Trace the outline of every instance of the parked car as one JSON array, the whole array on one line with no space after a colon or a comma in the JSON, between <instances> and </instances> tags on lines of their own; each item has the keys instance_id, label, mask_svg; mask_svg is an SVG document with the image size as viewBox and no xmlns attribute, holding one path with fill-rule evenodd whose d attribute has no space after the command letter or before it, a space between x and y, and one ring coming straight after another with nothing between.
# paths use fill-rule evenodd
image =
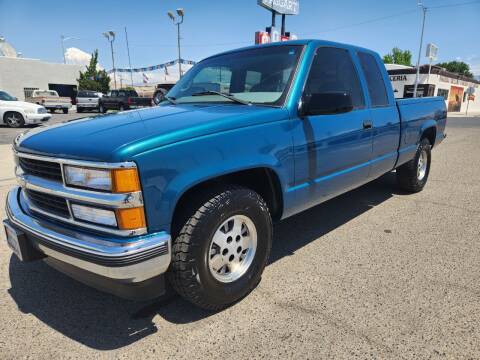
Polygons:
<instances>
[{"instance_id":1,"label":"parked car","mask_svg":"<svg viewBox=\"0 0 480 360\"><path fill-rule=\"evenodd\" d=\"M244 48L223 53L206 59L195 65L170 91L161 106L88 119L34 132L16 141L14 147L19 185L8 194L6 229L8 243L18 257L26 261L42 258L56 268L90 285L129 298L153 298L163 294L167 280L177 292L197 306L208 309L222 309L247 295L259 282L270 253L274 222L284 219L395 170L399 186L406 192L420 192L428 181L433 149L444 140L447 115L444 98L434 97L395 100L386 70L379 55L367 49L325 41L303 40Z\"/></svg>"},{"instance_id":2,"label":"parked car","mask_svg":"<svg viewBox=\"0 0 480 360\"><path fill-rule=\"evenodd\" d=\"M56 90L34 90L31 96L26 99L27 102L35 103L36 104L41 105L51 112L58 110L62 110L64 114L67 114L72 105L70 97L60 97Z\"/></svg>"},{"instance_id":3,"label":"parked car","mask_svg":"<svg viewBox=\"0 0 480 360\"><path fill-rule=\"evenodd\" d=\"M104 114L106 111L111 109L123 111L139 107L152 106L152 99L145 97L139 97L135 90L112 90L106 95L99 99L99 111Z\"/></svg>"},{"instance_id":4,"label":"parked car","mask_svg":"<svg viewBox=\"0 0 480 360\"><path fill-rule=\"evenodd\" d=\"M160 83L162 84L157 84L155 90L153 94L153 102L157 105L161 103L165 99L165 95L172 89L175 84L176 83Z\"/></svg>"},{"instance_id":5,"label":"parked car","mask_svg":"<svg viewBox=\"0 0 480 360\"><path fill-rule=\"evenodd\" d=\"M100 92L85 90L80 90L77 94L76 99L76 103L77 113L81 113L85 111L89 111L93 110L98 111L99 109L99 99L104 95Z\"/></svg>"},{"instance_id":6,"label":"parked car","mask_svg":"<svg viewBox=\"0 0 480 360\"><path fill-rule=\"evenodd\" d=\"M49 120L51 116L43 106L26 102L20 101L17 98L10 95L4 91L0 91L0 123L6 124L8 126L14 128L22 127L26 124L37 124L45 122Z\"/></svg>"}]
</instances>

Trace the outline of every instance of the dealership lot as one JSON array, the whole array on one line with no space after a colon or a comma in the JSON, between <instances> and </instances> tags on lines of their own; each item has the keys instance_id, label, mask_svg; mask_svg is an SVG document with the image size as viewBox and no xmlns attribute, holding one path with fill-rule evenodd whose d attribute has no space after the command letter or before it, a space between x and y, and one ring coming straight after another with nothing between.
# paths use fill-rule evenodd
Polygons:
<instances>
[{"instance_id":1,"label":"dealership lot","mask_svg":"<svg viewBox=\"0 0 480 360\"><path fill-rule=\"evenodd\" d=\"M74 281L50 268L41 262L22 264L10 253L2 231L0 240L0 358L88 357L187 358L264 357L335 358L480 358L480 282L480 185L478 181L480 177L480 117L450 118L447 128L448 138L433 153L433 162L429 182L423 192L411 196L396 191L392 174L287 220L275 227L275 236L270 263L259 286L248 297L225 311L214 313L203 311L178 298L164 304L128 302L97 291ZM10 143L21 130L0 127L0 202L4 204L7 191L14 183ZM72 112L67 115L55 114L51 124L88 115ZM0 215L4 217L3 204Z\"/></svg>"}]
</instances>

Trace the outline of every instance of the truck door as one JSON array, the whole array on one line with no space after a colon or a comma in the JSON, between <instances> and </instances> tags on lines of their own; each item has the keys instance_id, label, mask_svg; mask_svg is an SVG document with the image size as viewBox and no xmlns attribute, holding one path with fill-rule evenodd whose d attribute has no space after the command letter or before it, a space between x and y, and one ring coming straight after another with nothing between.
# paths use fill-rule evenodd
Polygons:
<instances>
[{"instance_id":1,"label":"truck door","mask_svg":"<svg viewBox=\"0 0 480 360\"><path fill-rule=\"evenodd\" d=\"M368 90L368 96L367 101L370 107L372 126L373 145L372 158L369 177L375 178L384 174L392 170L395 165L397 158L397 151L399 146L400 126L400 120L398 111L392 91L387 91L387 85L391 90L391 85L384 67L377 55L367 52L359 51L357 54L363 73Z\"/></svg>"},{"instance_id":2,"label":"truck door","mask_svg":"<svg viewBox=\"0 0 480 360\"><path fill-rule=\"evenodd\" d=\"M369 127L370 121L370 112L366 105L365 99L357 69L352 59L352 53L346 49L334 47L319 47L315 54L305 86L302 101L317 94L342 93L349 94L352 100L353 109L348 112L342 112L319 115L308 115L298 120L300 124L294 133L295 153L295 184L293 188L297 194L296 199L298 206L307 208L367 182L369 170L369 163L372 153L372 133Z\"/></svg>"}]
</instances>

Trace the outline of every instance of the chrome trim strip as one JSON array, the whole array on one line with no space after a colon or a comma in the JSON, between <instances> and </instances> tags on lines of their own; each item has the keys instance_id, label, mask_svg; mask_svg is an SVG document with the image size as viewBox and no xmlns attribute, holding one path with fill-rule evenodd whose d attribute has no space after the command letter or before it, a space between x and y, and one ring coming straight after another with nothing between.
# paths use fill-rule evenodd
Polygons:
<instances>
[{"instance_id":1,"label":"chrome trim strip","mask_svg":"<svg viewBox=\"0 0 480 360\"><path fill-rule=\"evenodd\" d=\"M59 182L53 180L49 180L39 177L25 174L18 165L15 172L18 184L23 188L53 195L65 198L69 200L76 200L81 202L110 207L113 208L126 208L139 207L143 206L143 199L142 192L139 191L130 193L113 193L99 192L69 187L65 186Z\"/></svg>"},{"instance_id":2,"label":"chrome trim strip","mask_svg":"<svg viewBox=\"0 0 480 360\"><path fill-rule=\"evenodd\" d=\"M124 162L110 163L102 162L88 161L69 159L55 158L46 156L42 156L25 153L19 152L13 148L14 155L20 157L32 159L36 160L47 161L61 164L62 165L68 165L81 166L93 168L111 169L126 168L136 168L136 164L133 162Z\"/></svg>"},{"instance_id":3,"label":"chrome trim strip","mask_svg":"<svg viewBox=\"0 0 480 360\"><path fill-rule=\"evenodd\" d=\"M112 259L119 258L134 254L141 254L160 247L168 247L168 253L160 255L145 261L130 265L118 267L111 267L97 264L65 254L42 245L38 245L39 249L47 255L94 273L114 279L130 282L142 281L165 272L170 264L171 255L171 236L165 232L161 232L133 239L127 242L119 242L103 240L96 237L69 229L57 227L53 225L45 224L25 213L19 203L20 187L16 187L7 194L6 214L9 220L21 229L37 236L45 241L83 253Z\"/></svg>"}]
</instances>

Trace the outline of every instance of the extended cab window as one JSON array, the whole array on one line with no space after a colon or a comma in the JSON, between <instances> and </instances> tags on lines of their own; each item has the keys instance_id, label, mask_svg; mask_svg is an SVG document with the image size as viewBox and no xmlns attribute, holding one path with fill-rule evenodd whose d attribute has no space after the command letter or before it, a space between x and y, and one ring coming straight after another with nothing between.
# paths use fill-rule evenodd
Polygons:
<instances>
[{"instance_id":1,"label":"extended cab window","mask_svg":"<svg viewBox=\"0 0 480 360\"><path fill-rule=\"evenodd\" d=\"M363 93L361 87L352 59L348 51L344 49L328 47L322 47L318 49L312 64L305 88L305 95L334 92L347 92L350 94L354 108L359 109L365 106Z\"/></svg>"},{"instance_id":2,"label":"extended cab window","mask_svg":"<svg viewBox=\"0 0 480 360\"><path fill-rule=\"evenodd\" d=\"M376 59L370 54L362 52L359 52L358 55L361 65L363 71L367 82L368 91L371 99L372 107L376 107L385 106L389 105L388 98L383 77L378 66Z\"/></svg>"}]
</instances>

